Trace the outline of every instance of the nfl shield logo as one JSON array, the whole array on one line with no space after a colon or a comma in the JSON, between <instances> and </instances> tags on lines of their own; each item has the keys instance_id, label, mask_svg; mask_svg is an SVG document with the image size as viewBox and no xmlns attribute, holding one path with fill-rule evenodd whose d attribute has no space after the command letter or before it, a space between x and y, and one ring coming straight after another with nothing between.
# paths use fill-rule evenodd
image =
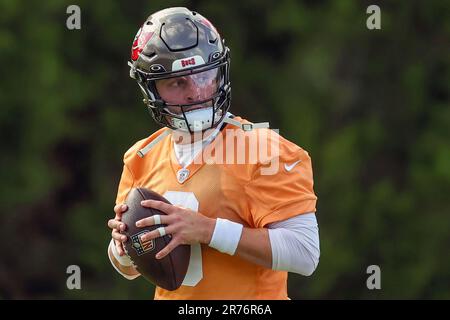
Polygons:
<instances>
[{"instance_id":1,"label":"nfl shield logo","mask_svg":"<svg viewBox=\"0 0 450 320\"><path fill-rule=\"evenodd\" d=\"M131 236L133 247L136 251L138 255L139 256L145 254L145 253L153 250L155 246L154 241L153 239L142 242L141 237L142 235L149 232L149 230L144 230L137 234Z\"/></svg>"}]
</instances>

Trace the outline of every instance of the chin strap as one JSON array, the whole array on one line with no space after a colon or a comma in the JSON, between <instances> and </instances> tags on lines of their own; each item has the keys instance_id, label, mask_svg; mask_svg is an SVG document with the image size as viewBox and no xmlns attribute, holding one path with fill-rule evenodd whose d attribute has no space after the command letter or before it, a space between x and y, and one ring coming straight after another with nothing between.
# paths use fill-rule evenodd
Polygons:
<instances>
[{"instance_id":1,"label":"chin strap","mask_svg":"<svg viewBox=\"0 0 450 320\"><path fill-rule=\"evenodd\" d=\"M227 123L235 126L240 128L244 131L250 131L254 129L269 128L269 122L255 123L242 123L229 117L225 117L223 120L223 123ZM142 158L158 143L168 135L172 132L172 129L167 128L167 129L151 142L143 148L141 149L137 152L138 156Z\"/></svg>"}]
</instances>

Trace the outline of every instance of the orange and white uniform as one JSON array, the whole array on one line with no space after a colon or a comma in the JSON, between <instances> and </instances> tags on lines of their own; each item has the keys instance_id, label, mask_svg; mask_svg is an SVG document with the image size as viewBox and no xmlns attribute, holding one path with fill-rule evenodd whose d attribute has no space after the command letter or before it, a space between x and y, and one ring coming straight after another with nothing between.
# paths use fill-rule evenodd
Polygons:
<instances>
[{"instance_id":1,"label":"orange and white uniform","mask_svg":"<svg viewBox=\"0 0 450 320\"><path fill-rule=\"evenodd\" d=\"M196 160L185 168L189 170L187 178L181 182L177 174L182 168L178 163L170 134L157 143L142 159L137 153L167 129L162 128L147 138L139 141L124 154L124 166L115 204L124 203L129 192L134 187L143 187L148 188L166 197L172 204L188 207L208 217L227 219L251 228L262 228L271 223L284 220L303 213L315 212L317 198L314 193L311 160L307 152L269 129L259 129L250 131L250 135L266 130L268 140L278 139L279 157L275 174L264 174L262 169L269 164L258 161L244 161L245 163L226 163L227 156L238 148L238 143L228 144L230 137L226 132L233 132L235 137L245 133L242 129L229 124L222 129L218 135L200 154L202 161ZM199 244L192 248L190 266L183 285L175 291L169 291L156 287L155 299L287 299L287 271L275 271L249 262L236 255L232 256L218 251L204 244ZM210 163L207 158L212 155L217 156L216 152L225 152L222 162ZM240 123L248 123L243 118L235 117ZM231 145L228 149L223 147Z\"/></svg>"}]
</instances>

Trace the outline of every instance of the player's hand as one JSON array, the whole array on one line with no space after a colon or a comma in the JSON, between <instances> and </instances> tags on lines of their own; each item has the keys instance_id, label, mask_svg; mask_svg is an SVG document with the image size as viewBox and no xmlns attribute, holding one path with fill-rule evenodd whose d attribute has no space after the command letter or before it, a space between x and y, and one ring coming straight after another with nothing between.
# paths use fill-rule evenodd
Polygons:
<instances>
[{"instance_id":1,"label":"player's hand","mask_svg":"<svg viewBox=\"0 0 450 320\"><path fill-rule=\"evenodd\" d=\"M119 232L127 229L125 223L121 222L122 216L128 209L127 205L123 204L119 204L114 207L115 217L116 218L108 220L108 227L112 230L111 234L115 244L117 251L120 256L123 256L125 253L123 246L123 242L127 241L127 237Z\"/></svg>"},{"instance_id":2,"label":"player's hand","mask_svg":"<svg viewBox=\"0 0 450 320\"><path fill-rule=\"evenodd\" d=\"M160 219L160 224L166 225L164 233L172 235L172 239L167 246L157 253L156 258L160 259L164 257L180 244L189 244L204 243L209 244L214 230L216 220L205 216L192 210L158 201L154 200L145 200L141 202L142 206L159 210L168 215L159 215ZM136 222L136 227L144 227L153 226L155 223L154 215L140 220ZM160 231L157 229L140 236L142 241L147 241L161 236Z\"/></svg>"}]
</instances>

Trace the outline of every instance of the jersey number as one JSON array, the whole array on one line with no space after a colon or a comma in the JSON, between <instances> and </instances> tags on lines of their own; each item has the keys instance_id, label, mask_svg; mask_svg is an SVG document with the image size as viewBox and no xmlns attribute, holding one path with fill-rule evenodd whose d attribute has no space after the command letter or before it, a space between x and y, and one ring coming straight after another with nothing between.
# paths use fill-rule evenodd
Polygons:
<instances>
[{"instance_id":1,"label":"jersey number","mask_svg":"<svg viewBox=\"0 0 450 320\"><path fill-rule=\"evenodd\" d=\"M182 284L186 286L196 286L203 277L201 248L200 244L191 245L191 252L189 264L188 268L187 273ZM168 191L162 195L174 205L185 207L197 212L198 211L199 203L193 192Z\"/></svg>"}]
</instances>

